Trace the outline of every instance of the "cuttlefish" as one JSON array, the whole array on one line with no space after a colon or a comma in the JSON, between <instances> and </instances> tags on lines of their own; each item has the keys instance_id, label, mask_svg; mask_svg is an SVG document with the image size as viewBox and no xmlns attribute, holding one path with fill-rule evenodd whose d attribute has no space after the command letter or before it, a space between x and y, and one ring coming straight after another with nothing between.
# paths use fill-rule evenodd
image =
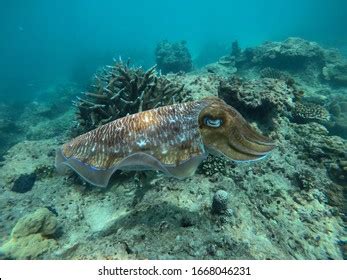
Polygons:
<instances>
[{"instance_id":1,"label":"cuttlefish","mask_svg":"<svg viewBox=\"0 0 347 280\"><path fill-rule=\"evenodd\" d=\"M161 107L126 116L106 124L73 139L61 147L56 154L56 167L59 172L65 172L69 167L91 184L102 187L106 187L113 173L117 170L157 170L174 177L183 178L193 175L199 165L210 153L223 156L234 161L254 161L264 158L275 146L273 141L259 133L247 123L240 113L217 97L210 97L201 100Z\"/></svg>"}]
</instances>

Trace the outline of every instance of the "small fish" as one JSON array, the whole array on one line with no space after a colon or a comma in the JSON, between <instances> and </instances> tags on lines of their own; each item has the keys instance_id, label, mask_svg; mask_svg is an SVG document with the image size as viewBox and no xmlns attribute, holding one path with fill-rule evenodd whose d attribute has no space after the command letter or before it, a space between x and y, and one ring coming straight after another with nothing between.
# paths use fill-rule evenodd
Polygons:
<instances>
[{"instance_id":1,"label":"small fish","mask_svg":"<svg viewBox=\"0 0 347 280\"><path fill-rule=\"evenodd\" d=\"M106 187L113 173L117 170L158 170L170 176L184 178L193 175L199 165L210 153L224 156L231 160L238 161L252 161L264 158L275 146L273 141L254 130L236 110L217 97L209 97L202 100L162 107L134 114L118 119L77 137L62 146L56 153L56 167L59 173L65 172L68 168L72 169L88 182L97 186Z\"/></svg>"}]
</instances>

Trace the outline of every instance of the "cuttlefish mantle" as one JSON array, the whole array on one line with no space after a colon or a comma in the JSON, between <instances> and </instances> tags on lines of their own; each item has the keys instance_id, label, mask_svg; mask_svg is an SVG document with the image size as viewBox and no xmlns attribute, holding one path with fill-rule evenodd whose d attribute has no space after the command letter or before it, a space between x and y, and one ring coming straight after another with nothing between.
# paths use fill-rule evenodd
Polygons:
<instances>
[{"instance_id":1,"label":"cuttlefish mantle","mask_svg":"<svg viewBox=\"0 0 347 280\"><path fill-rule=\"evenodd\" d=\"M158 170L170 176L181 178L193 175L201 162L207 157L208 153L222 155L233 161L252 161L264 158L275 146L273 141L259 133L247 123L245 119L233 108L217 97L209 97L202 100L162 107L123 117L77 137L62 146L56 153L56 167L59 172L65 172L68 167L72 169L88 182L97 186L106 187L113 173L117 170Z\"/></svg>"}]
</instances>

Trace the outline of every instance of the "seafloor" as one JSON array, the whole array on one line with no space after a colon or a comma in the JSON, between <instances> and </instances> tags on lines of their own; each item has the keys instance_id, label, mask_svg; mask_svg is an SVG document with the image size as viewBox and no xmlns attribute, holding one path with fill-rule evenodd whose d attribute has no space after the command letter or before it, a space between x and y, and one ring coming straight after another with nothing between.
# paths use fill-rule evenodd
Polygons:
<instances>
[{"instance_id":1,"label":"seafloor","mask_svg":"<svg viewBox=\"0 0 347 280\"><path fill-rule=\"evenodd\" d=\"M236 164L211 156L201 166L195 176L184 180L168 178L154 172L116 172L109 187L105 189L89 186L73 175L59 176L54 169L55 150L71 136L75 121L75 109L70 102L82 90L72 84L43 89L36 101L17 111L5 103L1 103L0 122L1 143L0 174L0 258L9 259L343 259L346 255L346 234L344 228L345 218L347 174L347 64L338 51L325 49L315 43L293 38L281 42L269 42L255 48L222 58L217 62L186 74L168 75L168 79L172 79L184 84L185 89L194 100L206 96L219 96L236 108L255 126L276 141L276 148L269 157L256 163ZM224 203L225 210L215 210L216 203ZM216 202L216 191L225 200Z\"/></svg>"}]
</instances>

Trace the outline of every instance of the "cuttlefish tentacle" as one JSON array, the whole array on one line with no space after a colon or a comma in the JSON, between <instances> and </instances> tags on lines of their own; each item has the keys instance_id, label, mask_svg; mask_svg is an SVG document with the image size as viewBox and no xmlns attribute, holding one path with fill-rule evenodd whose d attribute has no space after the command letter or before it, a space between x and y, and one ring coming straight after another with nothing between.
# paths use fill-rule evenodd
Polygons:
<instances>
[{"instance_id":1,"label":"cuttlefish tentacle","mask_svg":"<svg viewBox=\"0 0 347 280\"><path fill-rule=\"evenodd\" d=\"M168 175L180 178L190 176L194 173L198 166L207 156L209 152L220 154L232 160L241 161L248 161L260 159L267 155L274 147L274 142L268 138L260 134L248 124L244 118L233 108L218 98L206 98L201 100L157 108L121 118L75 138L65 144L57 151L56 164L58 171L63 172L69 167L91 184L104 187L108 184L110 178L116 169L127 170L158 170Z\"/></svg>"}]
</instances>

